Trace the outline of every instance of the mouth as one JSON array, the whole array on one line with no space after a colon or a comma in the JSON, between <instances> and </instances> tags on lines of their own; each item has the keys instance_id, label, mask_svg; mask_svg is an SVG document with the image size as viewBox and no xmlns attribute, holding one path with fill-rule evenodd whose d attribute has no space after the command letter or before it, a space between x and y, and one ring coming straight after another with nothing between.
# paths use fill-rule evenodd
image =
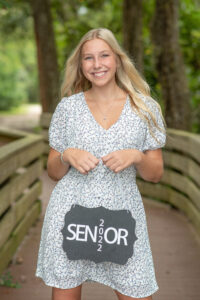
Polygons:
<instances>
[{"instance_id":1,"label":"mouth","mask_svg":"<svg viewBox=\"0 0 200 300\"><path fill-rule=\"evenodd\" d=\"M104 77L107 72L108 71L103 71L101 72L96 72L92 73L93 76L97 78L101 78Z\"/></svg>"}]
</instances>

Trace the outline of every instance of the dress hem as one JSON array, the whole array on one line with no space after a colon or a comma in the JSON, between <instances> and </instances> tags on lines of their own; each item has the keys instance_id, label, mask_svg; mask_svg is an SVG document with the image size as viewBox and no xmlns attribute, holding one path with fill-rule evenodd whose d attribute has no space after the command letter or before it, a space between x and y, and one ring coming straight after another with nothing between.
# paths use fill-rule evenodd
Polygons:
<instances>
[{"instance_id":1,"label":"dress hem","mask_svg":"<svg viewBox=\"0 0 200 300\"><path fill-rule=\"evenodd\" d=\"M94 282L102 284L107 286L113 289L114 290L116 290L122 294L126 296L127 296L139 299L142 298L148 297L152 295L159 290L159 289L158 285L157 288L152 291L152 292L145 295L140 296L140 297L133 295L127 294L119 288L115 287L112 283L106 283L102 280L98 280L88 279L83 280L77 283L75 284L77 285L71 285L65 288L61 287L54 283L52 283L43 279L42 275L36 274L35 275L35 276L41 278L46 285L50 287L53 287L61 289L69 289L77 287L85 282Z\"/></svg>"}]
</instances>

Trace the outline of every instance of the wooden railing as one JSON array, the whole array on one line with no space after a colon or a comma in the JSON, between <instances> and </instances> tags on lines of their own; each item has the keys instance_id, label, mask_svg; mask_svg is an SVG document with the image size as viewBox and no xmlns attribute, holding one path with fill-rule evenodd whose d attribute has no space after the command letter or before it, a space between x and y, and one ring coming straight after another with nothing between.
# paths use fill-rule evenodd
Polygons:
<instances>
[{"instance_id":1,"label":"wooden railing","mask_svg":"<svg viewBox=\"0 0 200 300\"><path fill-rule=\"evenodd\" d=\"M166 145L163 149L163 155L165 167L164 175L161 181L155 184L143 180L139 177L137 177L137 183L142 195L159 201L164 201L181 210L193 224L199 234L200 234L200 135L191 133L184 131L172 129L167 129L167 141ZM41 117L41 125L43 128L43 137L46 142L45 147L45 153L47 154L49 150L48 141L48 129L52 114L48 113L44 113Z\"/></svg>"},{"instance_id":2,"label":"wooden railing","mask_svg":"<svg viewBox=\"0 0 200 300\"><path fill-rule=\"evenodd\" d=\"M0 128L0 274L5 269L28 230L38 217L41 211L41 202L38 198L41 192L42 184L39 178L43 168L43 161L41 156L44 149L44 144L42 136L36 135L21 131L17 131L1 127Z\"/></svg>"},{"instance_id":3,"label":"wooden railing","mask_svg":"<svg viewBox=\"0 0 200 300\"><path fill-rule=\"evenodd\" d=\"M200 135L194 134L180 130L168 129L168 136L166 145L163 151L163 155L165 167L164 174L160 182L156 184L144 181L140 178L137 178L137 183L142 195L153 199L166 202L179 209L184 213L193 224L199 235L200 233Z\"/></svg>"}]
</instances>

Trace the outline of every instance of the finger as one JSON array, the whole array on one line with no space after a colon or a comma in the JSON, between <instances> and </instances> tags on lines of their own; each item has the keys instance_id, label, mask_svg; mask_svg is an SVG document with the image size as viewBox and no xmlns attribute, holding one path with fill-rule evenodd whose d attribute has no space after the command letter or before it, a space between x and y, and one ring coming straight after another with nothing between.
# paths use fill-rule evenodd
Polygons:
<instances>
[{"instance_id":1,"label":"finger","mask_svg":"<svg viewBox=\"0 0 200 300\"><path fill-rule=\"evenodd\" d=\"M95 165L94 168L99 162L101 160L95 157L88 157L91 162Z\"/></svg>"},{"instance_id":2,"label":"finger","mask_svg":"<svg viewBox=\"0 0 200 300\"><path fill-rule=\"evenodd\" d=\"M115 171L121 167L119 163L117 162L111 165L111 170L115 172L117 172Z\"/></svg>"},{"instance_id":3,"label":"finger","mask_svg":"<svg viewBox=\"0 0 200 300\"><path fill-rule=\"evenodd\" d=\"M112 156L112 153L109 153L109 154L103 157L101 157L101 158L103 162L107 162Z\"/></svg>"},{"instance_id":4,"label":"finger","mask_svg":"<svg viewBox=\"0 0 200 300\"><path fill-rule=\"evenodd\" d=\"M88 172L91 168L89 161L85 161L81 163L81 167L86 171Z\"/></svg>"},{"instance_id":5,"label":"finger","mask_svg":"<svg viewBox=\"0 0 200 300\"><path fill-rule=\"evenodd\" d=\"M82 167L79 167L78 170L79 170L81 174L88 174L87 170L86 172Z\"/></svg>"},{"instance_id":6,"label":"finger","mask_svg":"<svg viewBox=\"0 0 200 300\"><path fill-rule=\"evenodd\" d=\"M112 158L106 162L105 165L108 167L110 167L117 162L117 160L113 158Z\"/></svg>"},{"instance_id":7,"label":"finger","mask_svg":"<svg viewBox=\"0 0 200 300\"><path fill-rule=\"evenodd\" d=\"M117 173L121 171L122 170L124 169L120 166L117 167L115 167L114 172Z\"/></svg>"},{"instance_id":8,"label":"finger","mask_svg":"<svg viewBox=\"0 0 200 300\"><path fill-rule=\"evenodd\" d=\"M93 161L89 160L84 164L88 166L88 168L85 168L89 171L90 170L95 168L96 166L96 165ZM89 167L89 170L88 169Z\"/></svg>"},{"instance_id":9,"label":"finger","mask_svg":"<svg viewBox=\"0 0 200 300\"><path fill-rule=\"evenodd\" d=\"M86 171L90 171L90 170L95 168L96 166L96 165L93 161L89 159L89 158L88 156L87 160L83 161L81 165L83 169L84 168Z\"/></svg>"}]
</instances>

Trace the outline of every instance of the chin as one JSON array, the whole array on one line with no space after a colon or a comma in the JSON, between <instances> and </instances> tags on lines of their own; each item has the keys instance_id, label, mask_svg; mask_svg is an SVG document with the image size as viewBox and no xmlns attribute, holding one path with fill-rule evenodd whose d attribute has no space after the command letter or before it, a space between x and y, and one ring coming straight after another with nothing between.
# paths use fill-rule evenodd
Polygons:
<instances>
[{"instance_id":1,"label":"chin","mask_svg":"<svg viewBox=\"0 0 200 300\"><path fill-rule=\"evenodd\" d=\"M100 82L99 80L99 82L95 81L91 81L92 85L96 86L101 87L105 86L111 83L112 81L112 79L104 81Z\"/></svg>"}]
</instances>

